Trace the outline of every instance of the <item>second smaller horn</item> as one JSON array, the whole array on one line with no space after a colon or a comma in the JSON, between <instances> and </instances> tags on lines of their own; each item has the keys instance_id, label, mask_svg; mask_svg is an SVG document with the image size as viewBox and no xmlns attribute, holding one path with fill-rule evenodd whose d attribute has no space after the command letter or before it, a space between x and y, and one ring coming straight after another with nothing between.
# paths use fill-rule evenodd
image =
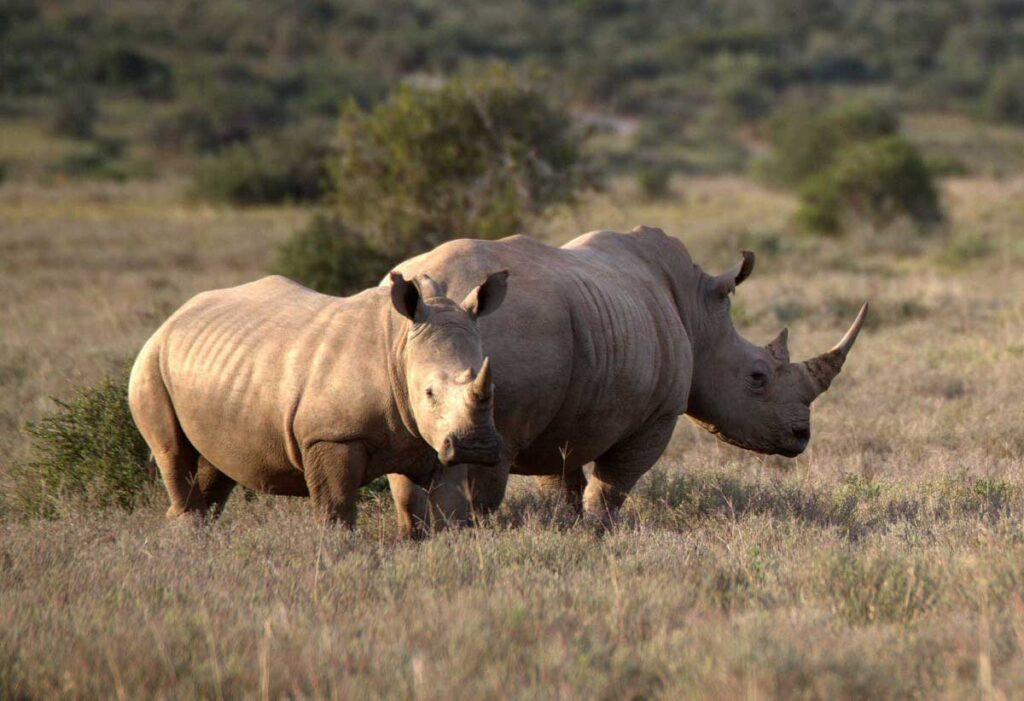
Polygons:
<instances>
[{"instance_id":1,"label":"second smaller horn","mask_svg":"<svg viewBox=\"0 0 1024 701\"><path fill-rule=\"evenodd\" d=\"M491 380L489 357L485 357L481 366L480 370L472 384L472 392L475 398L479 400L484 400L489 399L492 395L493 386Z\"/></svg>"}]
</instances>

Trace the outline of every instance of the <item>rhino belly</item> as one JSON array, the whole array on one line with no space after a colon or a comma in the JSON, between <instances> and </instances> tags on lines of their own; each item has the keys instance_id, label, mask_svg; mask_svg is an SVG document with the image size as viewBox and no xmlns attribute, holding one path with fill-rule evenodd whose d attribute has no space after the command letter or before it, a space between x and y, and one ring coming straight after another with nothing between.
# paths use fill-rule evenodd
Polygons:
<instances>
[{"instance_id":1,"label":"rhino belly","mask_svg":"<svg viewBox=\"0 0 1024 701\"><path fill-rule=\"evenodd\" d=\"M278 406L280 398L263 396L257 391L240 392L238 388L202 373L183 373L172 380L171 394L178 420L186 436L198 452L219 470L240 484L259 492L289 495L307 495L307 490L303 472L290 456L288 447L292 443L288 406Z\"/></svg>"}]
</instances>

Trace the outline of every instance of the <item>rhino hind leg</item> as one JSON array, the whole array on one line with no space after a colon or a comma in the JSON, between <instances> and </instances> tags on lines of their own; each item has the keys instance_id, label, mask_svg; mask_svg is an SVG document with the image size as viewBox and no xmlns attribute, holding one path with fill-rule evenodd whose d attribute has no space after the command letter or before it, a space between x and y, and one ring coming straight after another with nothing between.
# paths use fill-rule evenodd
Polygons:
<instances>
[{"instance_id":1,"label":"rhino hind leg","mask_svg":"<svg viewBox=\"0 0 1024 701\"><path fill-rule=\"evenodd\" d=\"M187 514L201 513L205 511L205 503L197 481L198 454L194 447L181 435L181 440L174 445L152 451L171 503L166 513L168 520Z\"/></svg>"},{"instance_id":2,"label":"rhino hind leg","mask_svg":"<svg viewBox=\"0 0 1024 701\"><path fill-rule=\"evenodd\" d=\"M362 485L368 459L367 451L361 442L340 443L321 441L312 445L303 455L303 467L313 507L318 517L327 521L354 527L356 520L356 505L358 490Z\"/></svg>"},{"instance_id":3,"label":"rhino hind leg","mask_svg":"<svg viewBox=\"0 0 1024 701\"><path fill-rule=\"evenodd\" d=\"M208 513L214 518L219 517L231 493L236 485L235 481L219 470L201 454L198 458L196 480L202 502L202 510Z\"/></svg>"},{"instance_id":4,"label":"rhino hind leg","mask_svg":"<svg viewBox=\"0 0 1024 701\"><path fill-rule=\"evenodd\" d=\"M583 497L587 482L582 466L567 466L561 473L552 475L539 475L534 478L538 488L543 494L561 498L575 513L580 514L583 508Z\"/></svg>"},{"instance_id":5,"label":"rhino hind leg","mask_svg":"<svg viewBox=\"0 0 1024 701\"><path fill-rule=\"evenodd\" d=\"M659 459L672 436L677 417L668 416L659 418L624 441L614 446L595 461L593 475L586 487L583 498L584 516L602 530L613 526L619 510L633 486Z\"/></svg>"}]
</instances>

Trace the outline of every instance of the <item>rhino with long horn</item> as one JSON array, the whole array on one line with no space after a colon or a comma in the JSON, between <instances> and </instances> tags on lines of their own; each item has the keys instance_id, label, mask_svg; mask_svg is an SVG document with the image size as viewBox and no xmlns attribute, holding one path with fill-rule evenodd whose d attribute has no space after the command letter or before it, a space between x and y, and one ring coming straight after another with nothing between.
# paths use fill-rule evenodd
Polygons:
<instances>
[{"instance_id":1,"label":"rhino with long horn","mask_svg":"<svg viewBox=\"0 0 1024 701\"><path fill-rule=\"evenodd\" d=\"M405 275L425 273L445 282L456 293L465 293L487 270L507 269L516 281L516 293L480 325L482 343L491 360L479 373L493 376L495 423L505 442L499 469L469 467L469 496L476 511L486 513L501 504L509 472L536 476L541 487L558 492L607 524L637 480L658 460L670 440L678 416L685 414L726 442L759 452L796 456L810 441L810 406L839 373L865 320L866 304L838 346L805 362L790 363L787 330L765 346L754 345L737 334L730 317L730 295L754 271L754 254L745 251L735 266L720 275L709 275L694 264L683 243L658 229L640 227L627 234L605 231L588 233L557 249L520 235L498 241L454 240L397 267ZM410 480L394 474L389 477L404 531L410 532L425 519L425 497ZM582 467L593 461L593 475L587 480Z\"/></svg>"}]
</instances>

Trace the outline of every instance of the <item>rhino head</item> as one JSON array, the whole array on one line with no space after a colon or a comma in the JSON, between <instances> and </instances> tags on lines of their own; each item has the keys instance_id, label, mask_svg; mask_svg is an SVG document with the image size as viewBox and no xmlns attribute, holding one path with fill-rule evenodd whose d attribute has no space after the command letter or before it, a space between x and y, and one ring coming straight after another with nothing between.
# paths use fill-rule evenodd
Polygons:
<instances>
[{"instance_id":1,"label":"rhino head","mask_svg":"<svg viewBox=\"0 0 1024 701\"><path fill-rule=\"evenodd\" d=\"M865 319L868 304L862 307L852 325L838 344L823 354L804 362L791 362L787 345L789 329L784 329L766 346L757 346L740 337L731 322L729 294L753 272L754 254L744 250L741 262L719 276L703 275L698 290L693 330L694 369L687 412L693 420L725 442L757 452L795 457L804 451L810 440L810 405L831 383L841 370Z\"/></svg>"},{"instance_id":2,"label":"rhino head","mask_svg":"<svg viewBox=\"0 0 1024 701\"><path fill-rule=\"evenodd\" d=\"M394 308L413 323L405 337L403 360L407 406L423 439L436 451L442 464L473 463L492 465L499 461L502 442L493 422L493 388L488 360L483 356L476 319L497 310L506 295L508 271L492 273L480 286L472 290L460 304L448 298L444 287L423 273L409 282L398 273L391 273L391 297Z\"/></svg>"}]
</instances>

